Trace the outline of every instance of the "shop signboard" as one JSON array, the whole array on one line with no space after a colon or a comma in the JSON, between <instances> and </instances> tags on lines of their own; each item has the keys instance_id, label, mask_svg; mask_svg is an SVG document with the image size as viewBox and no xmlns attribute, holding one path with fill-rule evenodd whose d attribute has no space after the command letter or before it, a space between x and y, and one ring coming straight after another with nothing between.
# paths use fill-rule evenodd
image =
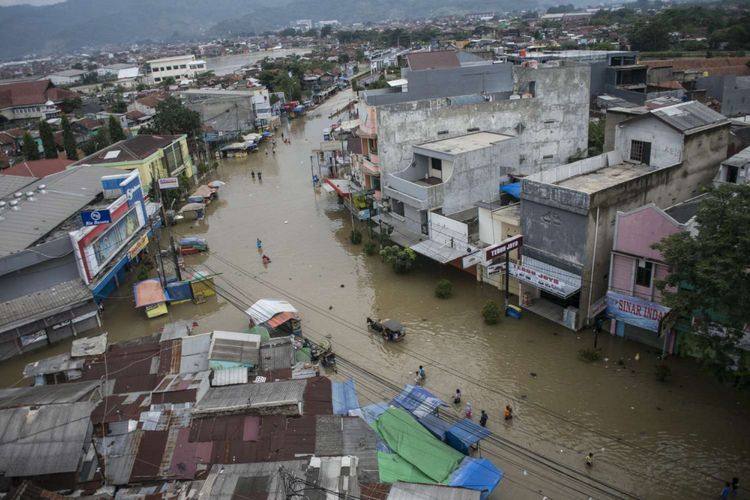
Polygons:
<instances>
[{"instance_id":1,"label":"shop signboard","mask_svg":"<svg viewBox=\"0 0 750 500\"><path fill-rule=\"evenodd\" d=\"M658 332L660 322L670 310L668 307L640 298L618 293L613 291L607 291L607 312L609 316L617 320L649 331Z\"/></svg>"},{"instance_id":2,"label":"shop signboard","mask_svg":"<svg viewBox=\"0 0 750 500\"><path fill-rule=\"evenodd\" d=\"M179 179L176 177L167 177L158 179L158 185L160 190L164 190L179 189Z\"/></svg>"},{"instance_id":3,"label":"shop signboard","mask_svg":"<svg viewBox=\"0 0 750 500\"><path fill-rule=\"evenodd\" d=\"M129 260L135 259L138 254L146 247L149 241L147 234L142 235L131 247L128 251Z\"/></svg>"},{"instance_id":4,"label":"shop signboard","mask_svg":"<svg viewBox=\"0 0 750 500\"><path fill-rule=\"evenodd\" d=\"M545 263L524 257L524 261L520 264L512 262L510 264L509 274L519 280L563 298L569 297L581 289L581 279L573 274Z\"/></svg>"},{"instance_id":5,"label":"shop signboard","mask_svg":"<svg viewBox=\"0 0 750 500\"><path fill-rule=\"evenodd\" d=\"M480 249L467 255L462 258L462 269L466 269L475 265L479 264L481 258Z\"/></svg>"},{"instance_id":6,"label":"shop signboard","mask_svg":"<svg viewBox=\"0 0 750 500\"><path fill-rule=\"evenodd\" d=\"M141 226L136 209L130 209L124 216L119 219L104 233L96 240L91 245L93 252L100 267L103 267L138 230Z\"/></svg>"},{"instance_id":7,"label":"shop signboard","mask_svg":"<svg viewBox=\"0 0 750 500\"><path fill-rule=\"evenodd\" d=\"M80 214L84 226L92 226L102 224L108 224L112 222L111 214L109 209L103 209L99 210L83 211Z\"/></svg>"},{"instance_id":8,"label":"shop signboard","mask_svg":"<svg viewBox=\"0 0 750 500\"><path fill-rule=\"evenodd\" d=\"M496 258L504 255L509 252L522 246L523 238L522 234L514 237L506 239L499 243L485 249L485 261L489 262Z\"/></svg>"},{"instance_id":9,"label":"shop signboard","mask_svg":"<svg viewBox=\"0 0 750 500\"><path fill-rule=\"evenodd\" d=\"M358 219L361 220L368 220L370 217L370 210L368 209L363 209L358 211Z\"/></svg>"}]
</instances>

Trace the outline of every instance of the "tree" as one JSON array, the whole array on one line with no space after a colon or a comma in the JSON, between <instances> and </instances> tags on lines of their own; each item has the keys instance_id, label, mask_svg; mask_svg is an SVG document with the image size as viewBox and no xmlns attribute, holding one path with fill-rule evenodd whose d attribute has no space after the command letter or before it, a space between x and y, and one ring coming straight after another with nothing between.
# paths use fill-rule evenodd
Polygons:
<instances>
[{"instance_id":1,"label":"tree","mask_svg":"<svg viewBox=\"0 0 750 500\"><path fill-rule=\"evenodd\" d=\"M28 131L23 134L23 141L22 150L25 160L30 161L36 160L40 159L37 143Z\"/></svg>"},{"instance_id":2,"label":"tree","mask_svg":"<svg viewBox=\"0 0 750 500\"><path fill-rule=\"evenodd\" d=\"M161 83L163 87L163 88L167 89L171 86L176 84L176 80L173 76L168 76L163 79Z\"/></svg>"},{"instance_id":3,"label":"tree","mask_svg":"<svg viewBox=\"0 0 750 500\"><path fill-rule=\"evenodd\" d=\"M121 99L119 99L112 105L111 110L114 113L125 113L127 110L127 103Z\"/></svg>"},{"instance_id":4,"label":"tree","mask_svg":"<svg viewBox=\"0 0 750 500\"><path fill-rule=\"evenodd\" d=\"M401 274L406 274L412 270L416 261L416 253L410 248L402 248L397 245L385 246L380 252L381 258L382 256L386 263L390 264L395 272Z\"/></svg>"},{"instance_id":5,"label":"tree","mask_svg":"<svg viewBox=\"0 0 750 500\"><path fill-rule=\"evenodd\" d=\"M497 324L502 316L502 312L498 304L492 301L488 301L482 308L481 313L483 317L486 324L491 325Z\"/></svg>"},{"instance_id":6,"label":"tree","mask_svg":"<svg viewBox=\"0 0 750 500\"><path fill-rule=\"evenodd\" d=\"M588 150L589 155L597 155L603 153L603 148L605 129L605 124L603 120L592 120L589 122L588 137Z\"/></svg>"},{"instance_id":7,"label":"tree","mask_svg":"<svg viewBox=\"0 0 750 500\"><path fill-rule=\"evenodd\" d=\"M79 70L83 70L84 68L82 63L78 62L79 63L75 63L70 67L73 69Z\"/></svg>"},{"instance_id":8,"label":"tree","mask_svg":"<svg viewBox=\"0 0 750 500\"><path fill-rule=\"evenodd\" d=\"M77 147L76 142L72 132L69 120L68 121L67 115L63 114L61 121L61 126L63 134L63 146L65 150L67 158L70 160L78 160Z\"/></svg>"},{"instance_id":9,"label":"tree","mask_svg":"<svg viewBox=\"0 0 750 500\"><path fill-rule=\"evenodd\" d=\"M659 17L654 17L651 21L639 20L631 29L628 35L632 50L645 51L657 51L669 49L670 42L669 35L669 26Z\"/></svg>"},{"instance_id":10,"label":"tree","mask_svg":"<svg viewBox=\"0 0 750 500\"><path fill-rule=\"evenodd\" d=\"M333 31L332 26L328 25L321 27L320 34L320 38L325 38L331 35Z\"/></svg>"},{"instance_id":11,"label":"tree","mask_svg":"<svg viewBox=\"0 0 750 500\"><path fill-rule=\"evenodd\" d=\"M452 282L447 279L442 279L437 282L434 292L437 298L445 299L449 298L452 294L453 288Z\"/></svg>"},{"instance_id":12,"label":"tree","mask_svg":"<svg viewBox=\"0 0 750 500\"><path fill-rule=\"evenodd\" d=\"M50 125L44 120L40 120L38 127L40 138L41 139L44 152L44 157L47 159L53 159L58 157L53 131Z\"/></svg>"},{"instance_id":13,"label":"tree","mask_svg":"<svg viewBox=\"0 0 750 500\"><path fill-rule=\"evenodd\" d=\"M699 233L681 232L670 236L655 246L662 254L669 267L669 273L665 280L655 283L664 295L664 303L673 310L670 314L678 321L677 326L691 329L686 341L687 350L720 377L731 379L739 385L748 386L750 379L747 358L742 358L739 346L744 334L743 330L750 322L750 224L750 185L725 184L717 188L711 188L699 207L696 217Z\"/></svg>"},{"instance_id":14,"label":"tree","mask_svg":"<svg viewBox=\"0 0 750 500\"><path fill-rule=\"evenodd\" d=\"M82 144L82 148L86 155L90 155L110 145L111 143L107 127L100 127L91 139Z\"/></svg>"},{"instance_id":15,"label":"tree","mask_svg":"<svg viewBox=\"0 0 750 500\"><path fill-rule=\"evenodd\" d=\"M338 61L341 64L346 64L350 62L350 57L348 54L344 53L340 55L339 54Z\"/></svg>"},{"instance_id":16,"label":"tree","mask_svg":"<svg viewBox=\"0 0 750 500\"><path fill-rule=\"evenodd\" d=\"M114 115L110 115L108 124L109 136L112 143L122 140L126 139L126 136L119 122Z\"/></svg>"},{"instance_id":17,"label":"tree","mask_svg":"<svg viewBox=\"0 0 750 500\"><path fill-rule=\"evenodd\" d=\"M157 105L152 124L153 129L162 134L186 134L190 137L194 137L199 133L201 126L201 119L199 113L191 110L182 105L180 101L172 96L170 96Z\"/></svg>"},{"instance_id":18,"label":"tree","mask_svg":"<svg viewBox=\"0 0 750 500\"><path fill-rule=\"evenodd\" d=\"M73 112L73 111L82 107L82 101L80 97L76 96L75 97L65 98L60 105L60 107L63 113L67 113L69 114Z\"/></svg>"}]
</instances>

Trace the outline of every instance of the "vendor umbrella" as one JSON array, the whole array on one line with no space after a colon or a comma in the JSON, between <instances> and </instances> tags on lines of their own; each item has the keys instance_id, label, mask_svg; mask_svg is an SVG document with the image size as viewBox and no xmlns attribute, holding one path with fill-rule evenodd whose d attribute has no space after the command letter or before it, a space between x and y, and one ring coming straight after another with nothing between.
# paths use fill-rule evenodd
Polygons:
<instances>
[{"instance_id":1,"label":"vendor umbrella","mask_svg":"<svg viewBox=\"0 0 750 500\"><path fill-rule=\"evenodd\" d=\"M209 183L208 186L212 188L218 188L223 186L227 184L226 183L220 180L214 180Z\"/></svg>"}]
</instances>

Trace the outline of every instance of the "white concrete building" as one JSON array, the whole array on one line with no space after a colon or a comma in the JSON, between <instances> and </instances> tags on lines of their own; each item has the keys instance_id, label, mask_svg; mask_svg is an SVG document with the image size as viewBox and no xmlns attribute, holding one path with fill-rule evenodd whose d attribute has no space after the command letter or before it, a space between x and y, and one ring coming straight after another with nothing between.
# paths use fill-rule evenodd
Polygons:
<instances>
[{"instance_id":1,"label":"white concrete building","mask_svg":"<svg viewBox=\"0 0 750 500\"><path fill-rule=\"evenodd\" d=\"M69 70L65 70L50 74L46 79L50 80L54 85L64 86L67 85L73 85L82 82L86 72L82 70L71 69Z\"/></svg>"},{"instance_id":2,"label":"white concrete building","mask_svg":"<svg viewBox=\"0 0 750 500\"><path fill-rule=\"evenodd\" d=\"M157 84L170 77L174 78L177 82L193 78L198 74L206 71L206 61L196 59L194 55L190 55L174 56L151 60L146 62L145 74L148 84Z\"/></svg>"}]
</instances>

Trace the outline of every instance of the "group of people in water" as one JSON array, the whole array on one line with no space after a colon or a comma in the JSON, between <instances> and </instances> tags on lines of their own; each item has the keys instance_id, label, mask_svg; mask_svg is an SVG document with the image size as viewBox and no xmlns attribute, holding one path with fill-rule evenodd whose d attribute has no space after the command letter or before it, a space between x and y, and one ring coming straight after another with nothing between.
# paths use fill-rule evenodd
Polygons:
<instances>
[{"instance_id":1,"label":"group of people in water","mask_svg":"<svg viewBox=\"0 0 750 500\"><path fill-rule=\"evenodd\" d=\"M258 253L262 254L262 262L265 268L266 267L267 267L270 262L271 264L271 259L265 254L263 253L262 242L259 237L256 240L256 244L258 252Z\"/></svg>"},{"instance_id":2,"label":"group of people in water","mask_svg":"<svg viewBox=\"0 0 750 500\"><path fill-rule=\"evenodd\" d=\"M506 405L506 406L503 412L505 422L513 419L513 411L511 405ZM473 411L471 403L468 401L464 409L464 414L465 418L472 419L473 417ZM485 410L481 410L479 422L482 427L486 427L487 422L489 417ZM462 394L460 389L456 389L453 401L454 405L459 406L462 400Z\"/></svg>"}]
</instances>

